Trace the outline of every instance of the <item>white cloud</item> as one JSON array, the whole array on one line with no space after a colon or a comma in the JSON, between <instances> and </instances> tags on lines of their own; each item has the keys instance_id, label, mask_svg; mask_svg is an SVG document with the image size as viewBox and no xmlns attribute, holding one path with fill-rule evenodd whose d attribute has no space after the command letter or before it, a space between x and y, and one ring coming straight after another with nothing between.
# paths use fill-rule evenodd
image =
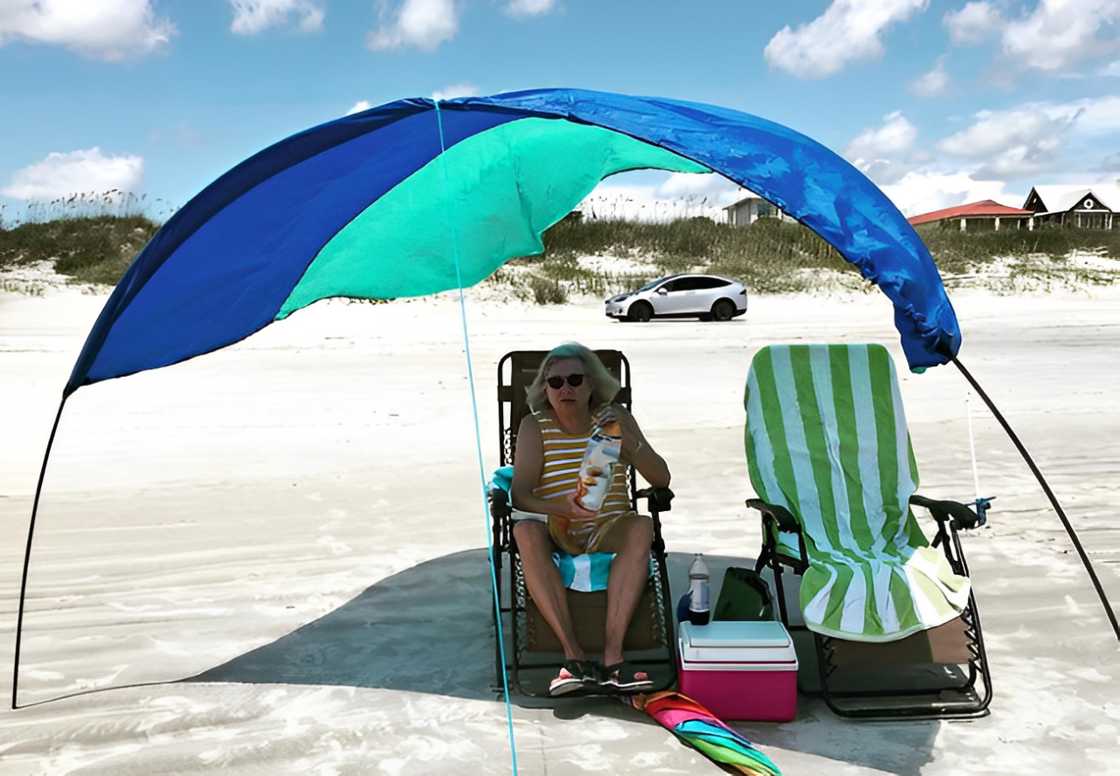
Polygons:
<instances>
[{"instance_id":1,"label":"white cloud","mask_svg":"<svg viewBox=\"0 0 1120 776\"><path fill-rule=\"evenodd\" d=\"M1010 177L1035 173L1051 168L1058 162L1062 149L1069 146L1069 136L1074 133L1086 135L1106 135L1120 132L1120 97L1109 96L1058 103L1025 103L1009 110L977 112L971 126L940 141L937 147L944 153L966 159L980 160L984 164L976 173Z\"/></svg>"},{"instance_id":2,"label":"white cloud","mask_svg":"<svg viewBox=\"0 0 1120 776\"><path fill-rule=\"evenodd\" d=\"M372 107L371 103L367 100L362 99L356 102L348 109L344 115L350 115L367 110Z\"/></svg>"},{"instance_id":3,"label":"white cloud","mask_svg":"<svg viewBox=\"0 0 1120 776\"><path fill-rule=\"evenodd\" d=\"M974 124L938 142L938 148L945 153L962 158L983 161L985 171L1004 176L1025 175L1038 172L1056 161L1064 137L1079 115L1077 110L1064 106L1046 106L1042 104L1027 104L1018 108L1004 111L982 111L976 114Z\"/></svg>"},{"instance_id":4,"label":"white cloud","mask_svg":"<svg viewBox=\"0 0 1120 776\"><path fill-rule=\"evenodd\" d=\"M863 130L846 147L844 155L851 163L879 185L894 183L915 167L913 156L911 152L918 133L917 129L899 110L884 116L882 125Z\"/></svg>"},{"instance_id":5,"label":"white cloud","mask_svg":"<svg viewBox=\"0 0 1120 776\"><path fill-rule=\"evenodd\" d=\"M448 100L460 97L467 97L478 96L480 93L478 87L470 83L456 83L447 86L442 89L435 90L432 94L432 99L437 100Z\"/></svg>"},{"instance_id":6,"label":"white cloud","mask_svg":"<svg viewBox=\"0 0 1120 776\"><path fill-rule=\"evenodd\" d=\"M1098 71L1098 75L1109 77L1116 77L1120 78L1120 60L1115 60L1108 65L1102 68Z\"/></svg>"},{"instance_id":7,"label":"white cloud","mask_svg":"<svg viewBox=\"0 0 1120 776\"><path fill-rule=\"evenodd\" d=\"M1070 108L1080 111L1080 115L1076 122L1076 129L1089 134L1100 135L1120 132L1120 96L1109 96L1105 97L1081 99L1068 104Z\"/></svg>"},{"instance_id":8,"label":"white cloud","mask_svg":"<svg viewBox=\"0 0 1120 776\"><path fill-rule=\"evenodd\" d=\"M646 221L668 221L680 218L703 216L719 221L726 220L721 208L750 193L718 174L671 173L660 183L641 185L620 183L614 178L602 183L578 205L586 218L619 219Z\"/></svg>"},{"instance_id":9,"label":"white cloud","mask_svg":"<svg viewBox=\"0 0 1120 776\"><path fill-rule=\"evenodd\" d=\"M295 18L297 26L303 32L313 32L322 29L325 12L321 3L316 0L229 0L233 14L231 29L235 34L250 35L256 34L268 28L287 24L290 18Z\"/></svg>"},{"instance_id":10,"label":"white cloud","mask_svg":"<svg viewBox=\"0 0 1120 776\"><path fill-rule=\"evenodd\" d=\"M718 174L712 173L670 173L668 178L662 183L656 187L655 191L658 196L670 198L677 197L705 197L721 200L736 193L740 187L732 181Z\"/></svg>"},{"instance_id":11,"label":"white cloud","mask_svg":"<svg viewBox=\"0 0 1120 776\"><path fill-rule=\"evenodd\" d=\"M1000 13L991 2L969 2L959 10L946 13L942 21L948 29L953 42L960 44L976 43L998 32L1003 23Z\"/></svg>"},{"instance_id":12,"label":"white cloud","mask_svg":"<svg viewBox=\"0 0 1120 776\"><path fill-rule=\"evenodd\" d=\"M541 15L551 12L555 7L555 0L509 0L506 9L507 13L513 16L519 17Z\"/></svg>"},{"instance_id":13,"label":"white cloud","mask_svg":"<svg viewBox=\"0 0 1120 776\"><path fill-rule=\"evenodd\" d=\"M885 116L881 126L864 130L851 141L845 150L845 156L851 159L873 159L885 156L896 156L909 150L917 137L917 128L898 110Z\"/></svg>"},{"instance_id":14,"label":"white cloud","mask_svg":"<svg viewBox=\"0 0 1120 776\"><path fill-rule=\"evenodd\" d=\"M175 29L170 20L157 18L149 0L29 0L4 0L0 5L0 46L14 39L31 42L63 46L87 56L112 61L116 61L153 52L169 43Z\"/></svg>"},{"instance_id":15,"label":"white cloud","mask_svg":"<svg viewBox=\"0 0 1120 776\"><path fill-rule=\"evenodd\" d=\"M851 61L878 57L884 52L880 36L889 25L906 20L913 14L926 8L929 0L834 0L823 15L795 29L785 26L770 39L763 53L769 65L803 78L820 78L835 73Z\"/></svg>"},{"instance_id":16,"label":"white cloud","mask_svg":"<svg viewBox=\"0 0 1120 776\"><path fill-rule=\"evenodd\" d=\"M1 195L24 200L48 200L77 193L92 192L100 194L114 189L135 192L141 183L143 175L143 158L134 155L106 156L98 147L64 153L52 152L43 160L15 172L7 186L0 190Z\"/></svg>"},{"instance_id":17,"label":"white cloud","mask_svg":"<svg viewBox=\"0 0 1120 776\"><path fill-rule=\"evenodd\" d=\"M905 215L911 216L943 208L989 198L1012 206L1020 206L1026 195L1007 191L1005 182L1001 180L978 178L967 172L945 172L911 171L896 183L881 187L883 191Z\"/></svg>"},{"instance_id":18,"label":"white cloud","mask_svg":"<svg viewBox=\"0 0 1120 776\"><path fill-rule=\"evenodd\" d=\"M944 68L944 60L942 56L937 62L933 69L925 73L910 84L910 91L919 96L930 97L942 94L946 91L948 84L948 75Z\"/></svg>"},{"instance_id":19,"label":"white cloud","mask_svg":"<svg viewBox=\"0 0 1120 776\"><path fill-rule=\"evenodd\" d=\"M430 51L457 35L459 10L456 0L404 0L396 12L389 14L383 4L379 28L369 33L367 44L371 49L380 50L411 46Z\"/></svg>"},{"instance_id":20,"label":"white cloud","mask_svg":"<svg viewBox=\"0 0 1120 776\"><path fill-rule=\"evenodd\" d=\"M1115 0L1080 0L1076 3L1065 0L1040 0L1034 10L1023 17L1007 24L1002 36L1003 52L1025 67L1049 71L1057 71L1115 46L1115 39L1107 42L1097 34L1120 20L1120 4Z\"/></svg>"}]
</instances>

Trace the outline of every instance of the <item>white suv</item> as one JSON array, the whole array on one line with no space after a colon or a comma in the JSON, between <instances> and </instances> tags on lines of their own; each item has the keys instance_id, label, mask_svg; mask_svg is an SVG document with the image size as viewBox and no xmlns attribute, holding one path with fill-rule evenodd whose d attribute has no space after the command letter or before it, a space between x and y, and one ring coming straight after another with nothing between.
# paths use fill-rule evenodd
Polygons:
<instances>
[{"instance_id":1,"label":"white suv","mask_svg":"<svg viewBox=\"0 0 1120 776\"><path fill-rule=\"evenodd\" d=\"M612 297L605 302L605 314L614 319L644 322L653 318L698 317L702 320L728 321L747 312L747 293L743 284L726 278L710 275L680 274L657 279L633 292Z\"/></svg>"}]
</instances>

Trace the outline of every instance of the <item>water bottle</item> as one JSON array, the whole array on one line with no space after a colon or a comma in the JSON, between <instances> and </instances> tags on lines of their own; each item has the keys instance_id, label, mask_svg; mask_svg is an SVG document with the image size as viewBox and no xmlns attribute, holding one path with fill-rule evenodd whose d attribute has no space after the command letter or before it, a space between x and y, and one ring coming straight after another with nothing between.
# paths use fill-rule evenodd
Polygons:
<instances>
[{"instance_id":1,"label":"water bottle","mask_svg":"<svg viewBox=\"0 0 1120 776\"><path fill-rule=\"evenodd\" d=\"M708 625L710 618L710 585L709 570L701 555L697 552L689 569L690 588L688 617L691 624L697 626Z\"/></svg>"}]
</instances>

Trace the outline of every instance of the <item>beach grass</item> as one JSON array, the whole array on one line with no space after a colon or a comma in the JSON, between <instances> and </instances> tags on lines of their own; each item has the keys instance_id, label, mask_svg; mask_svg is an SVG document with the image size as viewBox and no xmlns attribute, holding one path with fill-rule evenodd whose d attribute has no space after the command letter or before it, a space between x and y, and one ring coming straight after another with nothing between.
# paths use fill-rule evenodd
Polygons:
<instances>
[{"instance_id":1,"label":"beach grass","mask_svg":"<svg viewBox=\"0 0 1120 776\"><path fill-rule=\"evenodd\" d=\"M158 230L158 224L143 216L114 216L102 215L59 219L41 222L25 222L11 229L0 229L0 270L41 261L53 261L55 270L79 283L115 285L138 252Z\"/></svg>"},{"instance_id":2,"label":"beach grass","mask_svg":"<svg viewBox=\"0 0 1120 776\"><path fill-rule=\"evenodd\" d=\"M562 304L579 295L605 297L632 290L657 277L682 272L708 272L740 280L753 293L791 293L830 290L870 290L871 286L838 252L809 229L797 223L764 217L749 227L736 227L701 216L651 222L606 218L586 218L578 209L543 233L543 254L511 260L486 282L507 288L512 297L541 304ZM41 261L53 261L56 271L78 283L114 285L160 225L160 214L169 215L174 210L129 193L114 191L77 195L29 205L17 222L5 221L0 212L0 270ZM967 232L930 225L916 229L931 253L947 286L975 285L1006 293L1055 285L1078 286L1120 283L1120 232L1039 227L1034 231ZM588 266L587 257L610 257Z\"/></svg>"}]
</instances>

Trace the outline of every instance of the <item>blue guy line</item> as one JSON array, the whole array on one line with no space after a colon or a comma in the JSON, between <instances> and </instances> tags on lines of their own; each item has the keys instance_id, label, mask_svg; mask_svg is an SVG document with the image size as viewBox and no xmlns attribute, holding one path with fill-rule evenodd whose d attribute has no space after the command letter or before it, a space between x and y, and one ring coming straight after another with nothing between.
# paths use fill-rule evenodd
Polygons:
<instances>
[{"instance_id":1,"label":"blue guy line","mask_svg":"<svg viewBox=\"0 0 1120 776\"><path fill-rule=\"evenodd\" d=\"M461 322L475 435L477 457L481 488L483 514L487 544L490 575L496 616L497 634L502 670L502 685L505 704L513 774L518 775L517 756L512 719L512 709L509 692L502 621L494 558L494 550L487 508L487 482L482 450L479 419L463 287L461 276L458 233L450 206L447 211L452 240L452 254L456 271ZM445 140L438 98L434 103L440 142L440 154L439 159L446 201L450 199L446 167L444 159Z\"/></svg>"}]
</instances>

